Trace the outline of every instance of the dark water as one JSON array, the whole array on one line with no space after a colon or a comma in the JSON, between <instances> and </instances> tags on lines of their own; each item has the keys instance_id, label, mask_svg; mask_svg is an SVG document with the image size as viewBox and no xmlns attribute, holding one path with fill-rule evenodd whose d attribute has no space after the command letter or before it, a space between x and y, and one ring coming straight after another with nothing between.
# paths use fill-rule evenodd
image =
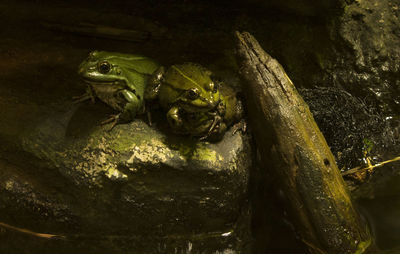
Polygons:
<instances>
[{"instance_id":1,"label":"dark water","mask_svg":"<svg viewBox=\"0 0 400 254\"><path fill-rule=\"evenodd\" d=\"M376 243L379 248L384 251L394 250L390 253L400 253L400 176L394 176L389 178L374 189L373 194L368 198L362 198L357 201L361 212L367 219L371 227L372 232L375 237Z\"/></svg>"}]
</instances>

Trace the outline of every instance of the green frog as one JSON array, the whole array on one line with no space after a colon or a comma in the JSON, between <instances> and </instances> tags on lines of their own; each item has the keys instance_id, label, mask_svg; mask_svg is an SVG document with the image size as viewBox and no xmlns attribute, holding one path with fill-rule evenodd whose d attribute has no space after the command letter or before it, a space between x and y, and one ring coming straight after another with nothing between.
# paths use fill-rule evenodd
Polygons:
<instances>
[{"instance_id":1,"label":"green frog","mask_svg":"<svg viewBox=\"0 0 400 254\"><path fill-rule=\"evenodd\" d=\"M78 73L88 85L87 93L82 96L76 98L76 102L84 101L90 99L93 101L96 97L118 112L101 124L112 123L111 130L117 123L129 122L133 120L137 114L144 112L144 96L145 88L149 78L159 67L157 63L151 59L140 55L127 54L103 51L94 51L89 54L88 58L81 63L79 67Z\"/></svg>"},{"instance_id":2,"label":"green frog","mask_svg":"<svg viewBox=\"0 0 400 254\"><path fill-rule=\"evenodd\" d=\"M177 133L190 135L200 137L200 139L220 139L229 125L241 118L242 112L241 104L237 99L234 90L222 83L215 82L212 77L212 72L202 66L192 63L186 63L179 65L172 65L167 71L162 66L154 73L150 81L145 94L145 98L149 100L158 98L161 107L167 110L167 119L172 130Z\"/></svg>"}]
</instances>

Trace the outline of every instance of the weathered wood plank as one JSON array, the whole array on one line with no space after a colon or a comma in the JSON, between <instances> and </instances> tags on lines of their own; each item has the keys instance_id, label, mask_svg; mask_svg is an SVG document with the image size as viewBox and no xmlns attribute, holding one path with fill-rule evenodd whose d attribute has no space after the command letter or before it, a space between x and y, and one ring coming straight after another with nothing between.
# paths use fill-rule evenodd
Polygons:
<instances>
[{"instance_id":1,"label":"weathered wood plank","mask_svg":"<svg viewBox=\"0 0 400 254\"><path fill-rule=\"evenodd\" d=\"M256 139L256 144L260 152L263 165L266 169L271 171L280 181L279 185L283 190L288 201L288 209L299 234L310 253L365 253L372 246L372 239L367 226L361 219L354 207L334 158L308 107L296 90L293 84L279 63L265 52L251 34L236 32L238 56L241 66L241 75L244 80L243 89L246 98L249 120Z\"/></svg>"}]
</instances>

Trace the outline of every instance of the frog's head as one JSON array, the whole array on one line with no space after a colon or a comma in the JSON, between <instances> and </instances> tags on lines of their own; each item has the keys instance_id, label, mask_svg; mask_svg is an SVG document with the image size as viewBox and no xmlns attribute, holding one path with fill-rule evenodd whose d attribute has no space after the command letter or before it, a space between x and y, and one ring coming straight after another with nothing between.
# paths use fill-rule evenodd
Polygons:
<instances>
[{"instance_id":1,"label":"frog's head","mask_svg":"<svg viewBox=\"0 0 400 254\"><path fill-rule=\"evenodd\" d=\"M177 105L188 112L192 112L207 111L216 107L220 101L220 93L218 88L211 78L211 72L203 67L192 63L186 63L181 65L174 65L170 67L164 77L163 83L165 84L162 97L167 98L168 103Z\"/></svg>"},{"instance_id":2,"label":"frog's head","mask_svg":"<svg viewBox=\"0 0 400 254\"><path fill-rule=\"evenodd\" d=\"M104 85L111 85L125 87L129 87L132 89L144 89L144 76L153 73L159 65L149 58L137 55L103 51L92 51L87 58L80 64L78 72L81 77L87 82L93 85L99 84Z\"/></svg>"},{"instance_id":3,"label":"frog's head","mask_svg":"<svg viewBox=\"0 0 400 254\"><path fill-rule=\"evenodd\" d=\"M129 85L131 83L130 78L130 74L125 65L126 60L117 53L102 51L94 51L89 54L88 58L83 61L80 65L78 71L79 75L87 82L93 85L100 84L104 85L125 86Z\"/></svg>"},{"instance_id":4,"label":"frog's head","mask_svg":"<svg viewBox=\"0 0 400 254\"><path fill-rule=\"evenodd\" d=\"M118 65L118 61L113 56L110 52L98 51L94 51L89 54L88 59L86 59L80 64L78 72L81 77L86 81L90 83L103 83L108 84L106 83L112 84L117 81L121 79L122 69Z\"/></svg>"}]
</instances>

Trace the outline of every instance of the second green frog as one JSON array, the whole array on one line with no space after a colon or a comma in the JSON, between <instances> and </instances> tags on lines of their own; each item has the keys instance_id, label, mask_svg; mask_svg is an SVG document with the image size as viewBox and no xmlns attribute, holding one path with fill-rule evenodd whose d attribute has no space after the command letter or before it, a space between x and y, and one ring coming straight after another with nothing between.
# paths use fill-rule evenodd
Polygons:
<instances>
[{"instance_id":1,"label":"second green frog","mask_svg":"<svg viewBox=\"0 0 400 254\"><path fill-rule=\"evenodd\" d=\"M212 72L204 67L193 63L185 63L180 65L173 65L166 70L162 66L155 72L150 80L146 89L145 96L146 100L158 99L162 108L167 111L166 117L170 126L175 133L186 134L197 137L201 139L216 140L221 138L229 125L241 119L243 110L242 105L236 96L235 92L232 88L221 82L215 82L212 77Z\"/></svg>"}]
</instances>

